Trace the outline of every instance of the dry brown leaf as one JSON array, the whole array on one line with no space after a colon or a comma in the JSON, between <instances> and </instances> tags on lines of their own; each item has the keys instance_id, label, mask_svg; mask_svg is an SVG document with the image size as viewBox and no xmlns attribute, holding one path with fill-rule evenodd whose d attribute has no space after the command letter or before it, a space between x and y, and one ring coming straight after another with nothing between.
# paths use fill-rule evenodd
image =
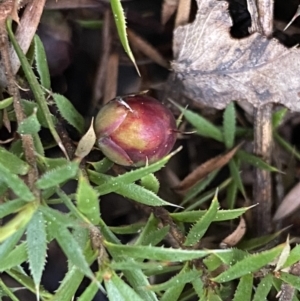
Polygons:
<instances>
[{"instance_id":1,"label":"dry brown leaf","mask_svg":"<svg viewBox=\"0 0 300 301\"><path fill-rule=\"evenodd\" d=\"M178 191L184 191L188 189L194 185L199 181L209 174L211 172L222 167L228 163L234 155L238 149L239 149L240 145L238 145L226 154L217 156L207 161L199 166L180 182L174 189Z\"/></svg>"},{"instance_id":2,"label":"dry brown leaf","mask_svg":"<svg viewBox=\"0 0 300 301\"><path fill-rule=\"evenodd\" d=\"M175 60L172 64L176 77L182 84L183 93L188 97L205 105L219 109L225 108L227 104L233 100L248 99L256 108L268 103L280 103L295 111L300 111L300 54L299 49L288 49L274 39L269 40L257 32L244 39L235 39L231 38L229 30L232 25L232 21L227 10L228 6L227 2L214 0L197 0L198 10L196 18L194 22L185 26L178 27L175 31L173 49Z\"/></svg>"},{"instance_id":3,"label":"dry brown leaf","mask_svg":"<svg viewBox=\"0 0 300 301\"><path fill-rule=\"evenodd\" d=\"M174 13L176 10L178 6L179 0L164 0L162 5L161 22L164 26L170 18Z\"/></svg>"},{"instance_id":4,"label":"dry brown leaf","mask_svg":"<svg viewBox=\"0 0 300 301\"><path fill-rule=\"evenodd\" d=\"M278 208L274 216L274 221L276 221L284 218L290 215L296 211L300 206L300 183L298 183L285 197Z\"/></svg>"},{"instance_id":5,"label":"dry brown leaf","mask_svg":"<svg viewBox=\"0 0 300 301\"><path fill-rule=\"evenodd\" d=\"M245 221L243 217L241 217L238 227L228 236L220 243L220 248L226 248L235 246L243 237L247 229Z\"/></svg>"}]
</instances>

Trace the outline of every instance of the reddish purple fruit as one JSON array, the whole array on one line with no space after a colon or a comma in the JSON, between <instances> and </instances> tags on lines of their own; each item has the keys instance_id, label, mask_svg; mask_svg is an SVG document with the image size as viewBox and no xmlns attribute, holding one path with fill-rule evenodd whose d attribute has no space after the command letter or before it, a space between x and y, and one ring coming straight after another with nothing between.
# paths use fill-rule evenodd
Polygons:
<instances>
[{"instance_id":1,"label":"reddish purple fruit","mask_svg":"<svg viewBox=\"0 0 300 301\"><path fill-rule=\"evenodd\" d=\"M95 130L97 138L97 143L102 152L112 161L120 165L127 166L142 166L147 163L154 163L162 158L170 152L176 140L176 121L171 111L154 98L142 95L119 97L112 100L101 109L96 118L95 123Z\"/></svg>"}]
</instances>

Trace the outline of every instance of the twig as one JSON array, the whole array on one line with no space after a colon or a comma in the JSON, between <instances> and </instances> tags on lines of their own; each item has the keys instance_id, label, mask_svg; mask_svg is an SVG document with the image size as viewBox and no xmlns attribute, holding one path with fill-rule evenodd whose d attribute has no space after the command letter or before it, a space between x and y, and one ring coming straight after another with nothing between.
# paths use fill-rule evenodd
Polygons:
<instances>
[{"instance_id":1,"label":"twig","mask_svg":"<svg viewBox=\"0 0 300 301\"><path fill-rule=\"evenodd\" d=\"M265 234L271 231L271 218L272 196L271 174L267 171L256 168L253 189L253 204L260 204L253 211L253 224L254 232L259 235ZM272 104L267 104L255 109L254 114L254 153L259 156L269 164L271 160L272 140L272 127L271 123L272 111ZM248 9L251 14L252 24L251 31L256 30L267 37L271 37L273 30L273 19L274 5L273 0L256 0L256 5L253 0L247 0Z\"/></svg>"}]
</instances>

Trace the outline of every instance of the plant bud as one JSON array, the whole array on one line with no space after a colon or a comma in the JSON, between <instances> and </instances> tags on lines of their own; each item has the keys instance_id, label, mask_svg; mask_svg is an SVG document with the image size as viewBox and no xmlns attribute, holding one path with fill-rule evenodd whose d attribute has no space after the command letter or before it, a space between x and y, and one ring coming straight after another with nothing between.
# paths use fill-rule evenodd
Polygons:
<instances>
[{"instance_id":1,"label":"plant bud","mask_svg":"<svg viewBox=\"0 0 300 301\"><path fill-rule=\"evenodd\" d=\"M127 166L144 166L147 162L153 163L159 160L169 153L174 145L177 131L175 119L171 111L155 99L144 95L137 95L133 96L118 97L112 100L103 107L98 114L95 121L95 130L97 138L97 143L102 152L112 161L120 165Z\"/></svg>"}]
</instances>

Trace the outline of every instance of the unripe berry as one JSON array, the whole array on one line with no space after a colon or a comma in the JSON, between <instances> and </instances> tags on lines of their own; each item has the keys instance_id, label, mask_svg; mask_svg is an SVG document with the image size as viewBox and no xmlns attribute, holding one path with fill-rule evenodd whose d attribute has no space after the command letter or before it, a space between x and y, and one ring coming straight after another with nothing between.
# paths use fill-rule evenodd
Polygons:
<instances>
[{"instance_id":1,"label":"unripe berry","mask_svg":"<svg viewBox=\"0 0 300 301\"><path fill-rule=\"evenodd\" d=\"M103 107L98 114L95 120L95 130L97 138L97 144L103 153L112 161L120 165L127 166L144 166L147 162L153 163L161 159L170 152L176 140L176 121L171 111L154 98L142 95L119 97L112 100Z\"/></svg>"}]
</instances>

